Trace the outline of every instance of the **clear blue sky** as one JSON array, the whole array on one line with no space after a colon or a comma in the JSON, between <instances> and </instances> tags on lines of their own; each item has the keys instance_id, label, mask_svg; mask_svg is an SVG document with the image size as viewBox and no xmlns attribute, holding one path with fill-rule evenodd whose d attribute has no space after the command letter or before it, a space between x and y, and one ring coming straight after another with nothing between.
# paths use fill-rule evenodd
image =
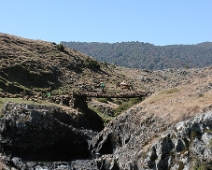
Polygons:
<instances>
[{"instance_id":1,"label":"clear blue sky","mask_svg":"<svg viewBox=\"0 0 212 170\"><path fill-rule=\"evenodd\" d=\"M11 34L30 39L37 39L59 43L62 41L95 42L108 42L110 43L126 41L134 41L147 42L156 45L187 44L195 44L207 41L212 42L212 0L0 0L0 32Z\"/></svg>"}]
</instances>

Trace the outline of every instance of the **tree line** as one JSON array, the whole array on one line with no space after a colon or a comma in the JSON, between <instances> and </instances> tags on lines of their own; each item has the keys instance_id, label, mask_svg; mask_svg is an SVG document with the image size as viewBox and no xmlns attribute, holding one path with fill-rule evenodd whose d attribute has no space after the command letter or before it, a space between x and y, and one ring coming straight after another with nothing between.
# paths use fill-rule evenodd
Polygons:
<instances>
[{"instance_id":1,"label":"tree line","mask_svg":"<svg viewBox=\"0 0 212 170\"><path fill-rule=\"evenodd\" d=\"M60 43L67 47L77 50L86 54L93 57L99 61L126 67L133 68L139 68L144 69L155 70L169 68L197 67L199 68L207 66L212 65L212 42L205 42L193 45L176 45L158 46L148 43L140 42L136 41L128 42L106 43L92 42L65 42L63 41Z\"/></svg>"}]
</instances>

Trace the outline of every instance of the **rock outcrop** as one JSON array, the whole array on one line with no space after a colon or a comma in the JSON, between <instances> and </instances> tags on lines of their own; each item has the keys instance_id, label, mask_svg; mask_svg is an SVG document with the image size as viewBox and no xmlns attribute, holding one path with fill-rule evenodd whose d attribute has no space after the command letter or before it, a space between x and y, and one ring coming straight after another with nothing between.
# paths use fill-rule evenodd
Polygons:
<instances>
[{"instance_id":1,"label":"rock outcrop","mask_svg":"<svg viewBox=\"0 0 212 170\"><path fill-rule=\"evenodd\" d=\"M198 168L199 167L212 167L212 112L202 113L195 116L195 117L171 126L165 118L158 118L153 116L149 117L145 117L145 113L136 113L130 110L130 113L125 113L112 122L101 132L95 137L93 139L91 147L93 149L93 153L98 153L102 155L98 160L103 162L104 165L108 164L112 167L116 166L116 169L149 169L166 170L170 169L173 170Z\"/></svg>"},{"instance_id":2,"label":"rock outcrop","mask_svg":"<svg viewBox=\"0 0 212 170\"><path fill-rule=\"evenodd\" d=\"M0 142L2 151L1 158L7 167L13 167L19 169L43 169L56 170L63 169L72 170L76 169L109 170L140 170L144 169L163 170L187 170L201 168L210 169L212 165L212 111L197 114L195 117L180 122L176 124L170 124L169 117L157 117L154 115L149 116L138 107L130 110L118 116L106 126L103 130L99 132L86 124L80 124L82 116L74 118L66 113L56 110L59 108L53 107L28 105L24 104L7 103L4 107L3 112L3 116L0 120L1 136ZM27 159L44 161L48 159L54 161L50 164L38 162L32 162Z\"/></svg>"},{"instance_id":3,"label":"rock outcrop","mask_svg":"<svg viewBox=\"0 0 212 170\"><path fill-rule=\"evenodd\" d=\"M53 106L32 105L22 104L18 104L11 102L7 102L2 110L3 116L0 120L0 136L1 152L10 157L12 159L9 161L22 166L20 159L24 160L45 161L67 161L78 158L90 157L90 153L88 147L89 142L94 135L103 128L103 124L101 120L97 114L92 113L88 110L89 113L82 113L74 114L68 113L57 107Z\"/></svg>"}]
</instances>

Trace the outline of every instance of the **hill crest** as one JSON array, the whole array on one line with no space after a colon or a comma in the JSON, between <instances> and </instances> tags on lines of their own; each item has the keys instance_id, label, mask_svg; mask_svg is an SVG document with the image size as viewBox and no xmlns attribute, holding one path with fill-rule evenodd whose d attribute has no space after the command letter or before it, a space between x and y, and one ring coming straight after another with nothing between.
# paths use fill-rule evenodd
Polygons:
<instances>
[{"instance_id":1,"label":"hill crest","mask_svg":"<svg viewBox=\"0 0 212 170\"><path fill-rule=\"evenodd\" d=\"M61 43L65 46L70 48L75 49L93 57L98 60L102 62L106 62L115 64L120 66L134 68L154 70L172 68L197 67L203 67L208 66L212 64L212 42L205 42L194 45L176 45L156 46L152 44L140 42L131 42L109 43L102 43L94 42L90 43L82 42L66 42L62 41Z\"/></svg>"}]
</instances>

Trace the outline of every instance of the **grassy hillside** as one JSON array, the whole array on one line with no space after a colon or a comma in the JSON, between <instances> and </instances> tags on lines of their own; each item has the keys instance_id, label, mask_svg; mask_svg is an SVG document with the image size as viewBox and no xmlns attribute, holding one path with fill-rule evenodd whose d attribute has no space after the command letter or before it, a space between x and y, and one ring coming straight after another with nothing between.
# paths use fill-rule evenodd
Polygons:
<instances>
[{"instance_id":1,"label":"grassy hillside","mask_svg":"<svg viewBox=\"0 0 212 170\"><path fill-rule=\"evenodd\" d=\"M98 92L100 90L94 86L102 81L106 84L105 93L128 93L129 91L116 88L116 83L124 80L132 83L135 92L151 90L154 93L142 102L138 99L88 99L88 107L96 111L106 122L110 121L113 117L121 113L127 109L141 108L149 114L153 114L163 116L172 115L172 121L176 122L182 119L187 118L201 111L209 110L211 107L212 70L210 66L203 68L171 68L160 70L151 71L144 69L127 68L100 62L87 55L77 51L52 42L47 42L39 40L32 40L10 35L0 34L0 89L1 105L6 101L11 99L5 97L22 97L26 95L40 96L50 91L53 96L67 95L71 91L82 91L81 85L86 84L89 91L94 91ZM205 44L198 44L201 46L205 46ZM133 108L132 106L138 103Z\"/></svg>"},{"instance_id":2,"label":"grassy hillside","mask_svg":"<svg viewBox=\"0 0 212 170\"><path fill-rule=\"evenodd\" d=\"M100 90L98 86L100 82L104 82L106 86L105 89L106 93L111 93L122 92L121 89L115 89L116 83L124 80L132 83L136 90L144 90L144 84L138 79L132 77L128 77L125 72L121 72L126 68L117 67L113 65L102 63L87 55L72 49L67 48L60 44L38 40L33 40L15 36L6 34L0 34L0 98L0 107L5 102L9 100L18 101L14 98L23 98L33 100L39 104L45 102L38 100L48 95L46 94L51 94L51 96L60 96L67 95L74 91L83 91L82 86L86 85L87 91L92 91L99 92ZM118 99L113 101L116 106L120 105L124 102L129 102L125 99ZM106 109L100 110L89 103L89 107L97 110L101 114ZM112 116L103 115L102 117L110 121L111 117ZM111 104L103 106L103 108L107 108L116 109L116 107L111 108ZM119 111L119 112L131 106L132 102L131 105L126 106ZM93 101L97 103L97 100ZM101 99L102 101L106 99Z\"/></svg>"},{"instance_id":3,"label":"grassy hillside","mask_svg":"<svg viewBox=\"0 0 212 170\"><path fill-rule=\"evenodd\" d=\"M53 42L47 42L39 40L32 40L5 34L0 34L0 92L16 94L20 94L22 93L27 94L31 93L35 95L43 92L50 91L54 94L66 94L71 91L80 90L80 85L84 83L91 86L104 80L106 87L114 86L117 81L122 81L125 76L112 71L112 66L104 64L78 51L67 48L60 44L56 44Z\"/></svg>"}]
</instances>

